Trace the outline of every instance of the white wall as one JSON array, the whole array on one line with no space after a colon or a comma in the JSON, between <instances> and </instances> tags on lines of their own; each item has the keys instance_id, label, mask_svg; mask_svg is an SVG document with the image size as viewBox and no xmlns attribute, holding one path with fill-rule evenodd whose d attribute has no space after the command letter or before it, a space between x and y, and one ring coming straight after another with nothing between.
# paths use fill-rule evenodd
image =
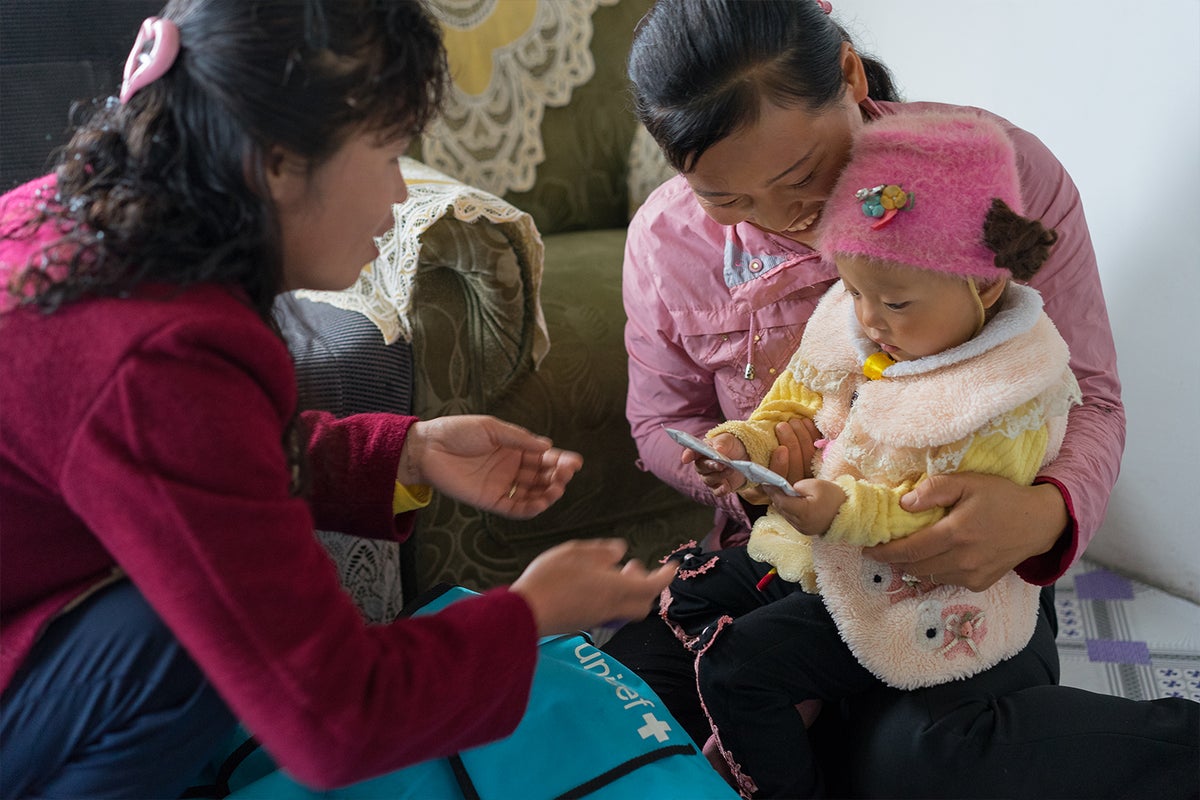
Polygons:
<instances>
[{"instance_id":1,"label":"white wall","mask_svg":"<svg viewBox=\"0 0 1200 800\"><path fill-rule=\"evenodd\" d=\"M1059 157L1079 186L1092 234L1117 345L1128 423L1127 444L1121 472L1104 525L1087 552L1093 559L1200 602L1200 314L1200 0L922 0L834 0L834 17L850 31L860 49L879 57L893 70L905 99L947 101L988 108L1038 135Z\"/></svg>"}]
</instances>

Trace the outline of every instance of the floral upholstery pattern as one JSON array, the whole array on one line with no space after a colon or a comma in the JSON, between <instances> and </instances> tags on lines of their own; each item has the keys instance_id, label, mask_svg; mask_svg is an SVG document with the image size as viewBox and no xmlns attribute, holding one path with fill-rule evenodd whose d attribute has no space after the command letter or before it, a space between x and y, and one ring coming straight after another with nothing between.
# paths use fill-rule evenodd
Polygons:
<instances>
[{"instance_id":1,"label":"floral upholstery pattern","mask_svg":"<svg viewBox=\"0 0 1200 800\"><path fill-rule=\"evenodd\" d=\"M491 193L455 180L415 160L401 157L400 166L408 185L408 200L393 207L393 227L376 241L380 255L364 268L355 284L345 291L298 291L296 296L360 312L380 328L386 343L412 339L413 294L428 230L445 217L468 223L484 221L492 224L479 228L483 235L500 235L503 249L512 249L515 259L461 264L464 271L487 271L487 279L507 286L510 297L520 287L524 287L534 327L531 351L539 362L548 348L548 336L541 314L539 291L544 264L542 239L529 215Z\"/></svg>"},{"instance_id":2,"label":"floral upholstery pattern","mask_svg":"<svg viewBox=\"0 0 1200 800\"><path fill-rule=\"evenodd\" d=\"M511 299L501 300L483 265L500 263L513 257L498 237L481 232L480 227L446 219L427 233L415 307L414 360L418 366L413 412L424 417L453 413L491 413L551 437L557 445L583 453L584 465L560 501L534 520L515 521L484 513L439 496L419 516L414 541L419 589L445 580L477 589L511 581L540 550L569 538L616 536L630 540L632 554L646 561L656 561L686 539L703 535L713 521L710 509L693 504L635 465L637 456L623 412L627 382L620 294L620 260L612 257L623 247L623 230L589 231L547 238L546 257L558 265L542 284L542 305L552 338L551 350L535 371L527 346L511 336L524 326L491 313L501 306L518 307Z\"/></svg>"}]
</instances>

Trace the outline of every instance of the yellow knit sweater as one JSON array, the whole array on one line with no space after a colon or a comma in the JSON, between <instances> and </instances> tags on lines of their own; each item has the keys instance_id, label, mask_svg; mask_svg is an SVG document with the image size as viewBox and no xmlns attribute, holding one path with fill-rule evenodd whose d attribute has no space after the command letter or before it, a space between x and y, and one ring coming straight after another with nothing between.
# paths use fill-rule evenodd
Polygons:
<instances>
[{"instance_id":1,"label":"yellow knit sweater","mask_svg":"<svg viewBox=\"0 0 1200 800\"><path fill-rule=\"evenodd\" d=\"M859 458L840 462L841 474L823 466L824 459L819 456L813 475L836 482L846 494L846 499L825 538L865 547L905 536L931 524L944 515L944 508L915 513L902 510L898 500L931 473L931 464L955 465L953 471L994 474L1028 486L1036 476L1047 451L1049 432L1046 423L1031 428L1029 419L1044 418L1042 401L1035 399L1001 415L982 428L961 439L928 450L923 463L911 453L879 454L862 445ZM777 423L800 416L814 418L821 407L821 396L795 378L789 369L781 374L760 406L746 421L728 421L711 430L709 436L722 432L732 433L746 446L749 459L766 466L778 442L773 430Z\"/></svg>"}]
</instances>

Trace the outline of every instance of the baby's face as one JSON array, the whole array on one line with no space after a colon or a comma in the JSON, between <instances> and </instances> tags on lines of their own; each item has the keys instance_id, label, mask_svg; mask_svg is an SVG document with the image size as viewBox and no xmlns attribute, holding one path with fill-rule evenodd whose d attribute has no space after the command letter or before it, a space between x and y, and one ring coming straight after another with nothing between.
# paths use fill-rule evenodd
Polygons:
<instances>
[{"instance_id":1,"label":"baby's face","mask_svg":"<svg viewBox=\"0 0 1200 800\"><path fill-rule=\"evenodd\" d=\"M983 306L971 285L963 278L862 257L838 256L837 261L838 270L847 290L853 298L856 317L865 334L896 361L910 360L938 353L964 343L977 333L983 322Z\"/></svg>"}]
</instances>

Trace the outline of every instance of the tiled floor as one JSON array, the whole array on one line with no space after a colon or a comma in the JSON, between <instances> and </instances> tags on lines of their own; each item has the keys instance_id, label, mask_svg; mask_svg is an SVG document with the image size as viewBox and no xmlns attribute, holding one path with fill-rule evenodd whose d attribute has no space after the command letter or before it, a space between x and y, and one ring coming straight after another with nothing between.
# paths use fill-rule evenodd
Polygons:
<instances>
[{"instance_id":1,"label":"tiled floor","mask_svg":"<svg viewBox=\"0 0 1200 800\"><path fill-rule=\"evenodd\" d=\"M1058 645L1063 684L1140 700L1179 695L1200 702L1200 606L1083 560L1057 583L1056 600L1059 623Z\"/></svg>"}]
</instances>

